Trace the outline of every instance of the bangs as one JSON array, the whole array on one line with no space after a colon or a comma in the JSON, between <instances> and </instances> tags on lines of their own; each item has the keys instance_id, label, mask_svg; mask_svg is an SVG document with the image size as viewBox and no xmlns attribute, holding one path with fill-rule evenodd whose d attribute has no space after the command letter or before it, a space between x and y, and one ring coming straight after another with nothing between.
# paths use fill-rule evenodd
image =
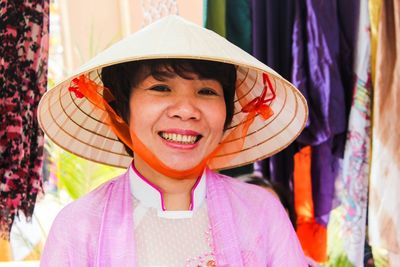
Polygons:
<instances>
[{"instance_id":1,"label":"bangs","mask_svg":"<svg viewBox=\"0 0 400 267\"><path fill-rule=\"evenodd\" d=\"M153 60L146 60L141 62L141 69L140 71L142 75L137 75L144 79L143 75L152 75L156 80L163 81L178 76L187 80L200 79L211 79L219 81L223 87L230 85L232 80L236 80L236 69L233 65L229 64L204 60L178 59L157 59ZM136 86L138 84L132 84L132 86Z\"/></svg>"}]
</instances>

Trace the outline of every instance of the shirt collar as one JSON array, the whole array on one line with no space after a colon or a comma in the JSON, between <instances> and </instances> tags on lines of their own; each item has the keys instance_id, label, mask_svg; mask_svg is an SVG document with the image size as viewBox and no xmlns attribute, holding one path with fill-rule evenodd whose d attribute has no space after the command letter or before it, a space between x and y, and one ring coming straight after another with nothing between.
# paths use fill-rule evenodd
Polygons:
<instances>
[{"instance_id":1,"label":"shirt collar","mask_svg":"<svg viewBox=\"0 0 400 267\"><path fill-rule=\"evenodd\" d=\"M204 171L203 173L197 180L191 191L191 202L189 211L166 211L162 194L161 190L155 185L149 181L138 172L132 163L129 169L129 176L131 183L131 191L134 197L139 200L142 205L149 207L156 208L159 214L163 217L169 217L168 214L185 213L189 215L199 207L204 201L206 197L206 172Z\"/></svg>"}]
</instances>

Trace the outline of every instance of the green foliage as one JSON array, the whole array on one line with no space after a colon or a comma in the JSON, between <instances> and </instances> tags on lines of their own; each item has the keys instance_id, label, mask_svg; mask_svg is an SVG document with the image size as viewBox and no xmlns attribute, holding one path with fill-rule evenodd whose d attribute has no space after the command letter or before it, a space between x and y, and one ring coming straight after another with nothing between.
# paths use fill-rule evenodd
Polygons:
<instances>
[{"instance_id":1,"label":"green foliage","mask_svg":"<svg viewBox=\"0 0 400 267\"><path fill-rule=\"evenodd\" d=\"M72 199L76 199L84 195L106 181L124 172L125 170L97 163L95 163L77 156L66 151L49 142L47 147L49 152L52 165L51 171L57 179L57 184L60 189L65 189Z\"/></svg>"}]
</instances>

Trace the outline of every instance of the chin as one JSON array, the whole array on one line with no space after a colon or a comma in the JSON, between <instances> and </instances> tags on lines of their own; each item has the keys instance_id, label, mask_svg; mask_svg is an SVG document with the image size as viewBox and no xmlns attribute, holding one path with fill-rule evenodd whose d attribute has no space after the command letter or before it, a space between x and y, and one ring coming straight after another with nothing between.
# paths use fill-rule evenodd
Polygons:
<instances>
[{"instance_id":1,"label":"chin","mask_svg":"<svg viewBox=\"0 0 400 267\"><path fill-rule=\"evenodd\" d=\"M167 162L163 161L165 165L172 169L179 171L183 171L191 169L195 167L202 162L200 161L194 163L190 162L186 162L187 159L183 159L176 162Z\"/></svg>"},{"instance_id":2,"label":"chin","mask_svg":"<svg viewBox=\"0 0 400 267\"><path fill-rule=\"evenodd\" d=\"M191 169L197 166L198 165L194 165L190 164L191 165L185 164L171 164L173 165L166 164L169 168L179 171L183 171Z\"/></svg>"}]
</instances>

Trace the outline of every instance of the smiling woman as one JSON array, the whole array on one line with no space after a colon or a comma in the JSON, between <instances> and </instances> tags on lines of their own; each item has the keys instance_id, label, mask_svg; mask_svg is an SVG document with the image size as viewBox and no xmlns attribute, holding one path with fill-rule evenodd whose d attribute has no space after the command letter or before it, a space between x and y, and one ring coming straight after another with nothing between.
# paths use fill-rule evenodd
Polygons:
<instances>
[{"instance_id":1,"label":"smiling woman","mask_svg":"<svg viewBox=\"0 0 400 267\"><path fill-rule=\"evenodd\" d=\"M216 34L173 15L163 19L114 45L94 58L66 80L47 93L40 102L39 118L42 128L53 141L71 152L95 161L127 168L126 173L106 183L61 211L53 225L42 256L41 266L306 266L302 251L291 224L279 201L267 191L216 173L214 170L239 166L276 153L292 142L304 126L307 115L307 107L303 98L296 88L262 63Z\"/></svg>"},{"instance_id":2,"label":"smiling woman","mask_svg":"<svg viewBox=\"0 0 400 267\"><path fill-rule=\"evenodd\" d=\"M189 81L194 80L205 82L200 89L199 94L203 95L219 93L219 96L223 96L225 108L226 118L224 124L224 128L228 127L232 120L234 107L234 97L236 77L236 68L231 64L201 60L185 59L152 59L154 60L136 61L113 65L102 69L101 76L102 81L105 87L109 88L116 97L115 101L112 105L125 122L129 123L130 114L129 99L131 99L132 89L136 87L147 78L152 77L154 84L151 89L157 91L168 90L168 85L163 83L173 78L182 79ZM223 92L216 92L215 89L206 87L207 81L210 83L219 83L218 87L222 86ZM133 156L132 150L126 145L127 153ZM142 108L144 106L139 103L138 107Z\"/></svg>"}]
</instances>

